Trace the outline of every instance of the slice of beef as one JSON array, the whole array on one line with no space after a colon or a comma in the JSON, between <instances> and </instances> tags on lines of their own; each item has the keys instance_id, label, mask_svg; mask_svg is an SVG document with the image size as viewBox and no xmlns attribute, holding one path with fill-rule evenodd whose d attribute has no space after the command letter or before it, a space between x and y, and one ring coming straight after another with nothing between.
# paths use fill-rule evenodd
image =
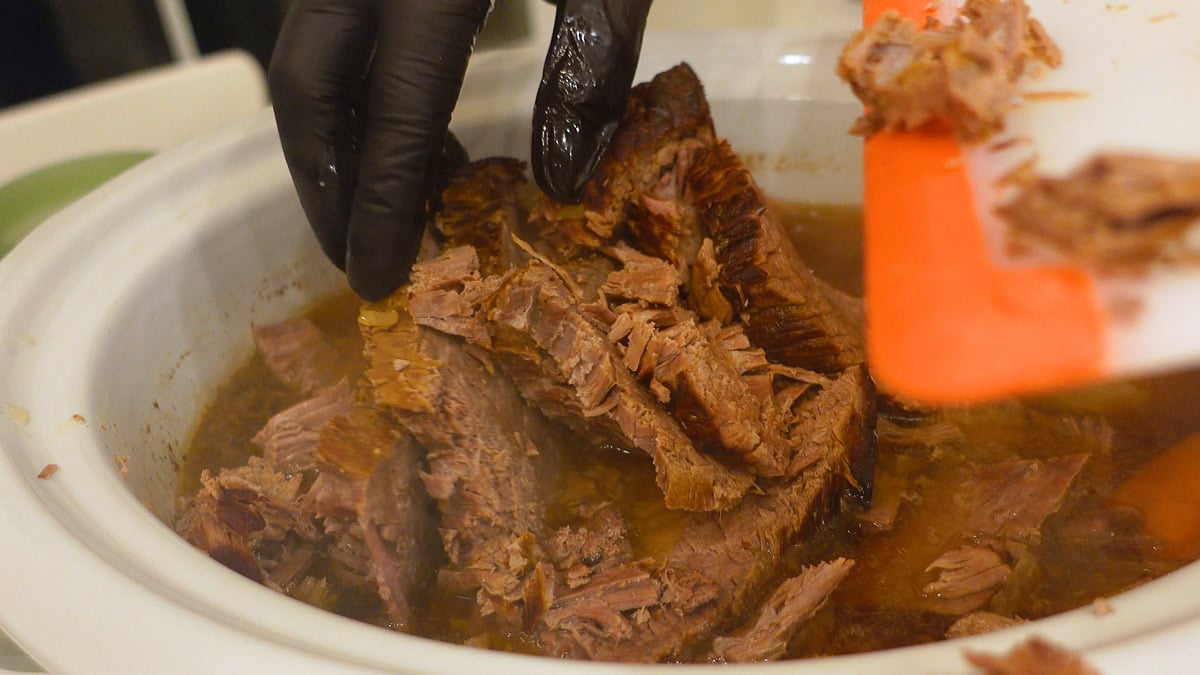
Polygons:
<instances>
[{"instance_id":1,"label":"slice of beef","mask_svg":"<svg viewBox=\"0 0 1200 675\"><path fill-rule=\"evenodd\" d=\"M1037 176L1023 182L1017 195L1000 209L1001 214L1009 221L1009 241L1018 246L1048 246L1082 263L1102 270L1135 271L1153 262L1200 261L1200 252L1191 246L1181 245L1185 235L1200 216L1200 162L1135 154L1103 153L1092 157L1064 177Z\"/></svg>"},{"instance_id":2,"label":"slice of beef","mask_svg":"<svg viewBox=\"0 0 1200 675\"><path fill-rule=\"evenodd\" d=\"M200 491L193 497L181 515L176 528L182 537L217 561L248 578L279 590L287 590L284 584L301 576L312 558L313 544L320 536L320 529L312 514L301 507L301 476L286 477L260 458L252 457L246 466L221 471L215 476L206 471L202 474ZM277 576L272 573L281 568L287 573Z\"/></svg>"},{"instance_id":3,"label":"slice of beef","mask_svg":"<svg viewBox=\"0 0 1200 675\"><path fill-rule=\"evenodd\" d=\"M406 288L374 307L373 326L361 323L369 365L366 375L373 388L375 401L395 418L427 449L428 471L420 478L442 512L440 530L448 564L439 574L439 584L460 592L476 592L482 615L494 615L506 628L519 628L531 621L546 603L544 596L552 587L552 572L536 539L544 527L543 489L534 466L538 454L551 450L556 433L539 413L527 406L510 383L490 372L485 364L470 354L461 340L417 325L406 307Z\"/></svg>"},{"instance_id":4,"label":"slice of beef","mask_svg":"<svg viewBox=\"0 0 1200 675\"><path fill-rule=\"evenodd\" d=\"M801 625L825 605L829 597L849 572L854 562L841 557L805 569L799 574L784 581L763 603L748 630L737 635L717 638L713 641L712 654L720 660L731 663L776 660L783 656L789 641Z\"/></svg>"},{"instance_id":5,"label":"slice of beef","mask_svg":"<svg viewBox=\"0 0 1200 675\"><path fill-rule=\"evenodd\" d=\"M593 575L603 572L630 561L633 555L625 521L613 502L597 504L581 508L584 521L578 525L561 527L546 541L546 550L559 573L559 578L568 589L578 588L592 579Z\"/></svg>"},{"instance_id":6,"label":"slice of beef","mask_svg":"<svg viewBox=\"0 0 1200 675\"><path fill-rule=\"evenodd\" d=\"M816 370L833 374L863 361L862 338L832 305L769 209L763 194L745 166L727 143L723 141L700 151L692 164L689 180L704 231L713 240L719 290L730 307L730 315L741 318L752 341L774 362Z\"/></svg>"},{"instance_id":7,"label":"slice of beef","mask_svg":"<svg viewBox=\"0 0 1200 675\"><path fill-rule=\"evenodd\" d=\"M946 25L931 19L923 30L894 10L886 11L875 23L854 36L841 53L837 71L868 109L851 131L867 136L885 129L915 129L934 122L948 125L961 139L977 142L1004 128L1005 117L1017 98L1017 80L1024 74L1027 64L1035 60L1056 68L1061 62L1061 53L1037 20L1028 17L1029 10L1023 0L966 0L956 21Z\"/></svg>"},{"instance_id":8,"label":"slice of beef","mask_svg":"<svg viewBox=\"0 0 1200 675\"><path fill-rule=\"evenodd\" d=\"M321 431L328 421L336 416L348 414L353 404L355 394L348 381L343 379L336 386L326 389L312 398L295 405L271 417L261 430L255 435L252 442L263 450L263 457L272 468L286 475L298 474L316 467L315 451L319 442Z\"/></svg>"},{"instance_id":9,"label":"slice of beef","mask_svg":"<svg viewBox=\"0 0 1200 675\"><path fill-rule=\"evenodd\" d=\"M603 331L589 321L577 305L577 299L556 270L543 264L534 264L508 276L482 306L483 315L493 333L493 348L500 363L534 405L590 437L608 439L618 447L642 450L654 460L658 483L669 508L703 511L728 509L737 503L753 483L750 476L698 451L679 425L629 373Z\"/></svg>"},{"instance_id":10,"label":"slice of beef","mask_svg":"<svg viewBox=\"0 0 1200 675\"><path fill-rule=\"evenodd\" d=\"M428 562L429 541L434 531L425 493L418 480L420 449L409 436L374 409L357 407L347 415L333 418L323 430L317 450L323 469L319 479L327 481L323 486L342 484L330 494L325 490L320 502L331 515L326 518L337 518L346 505L343 500L350 496L351 516L361 528L363 547L367 555L367 576L374 580L392 622L399 627L411 626L414 618L414 599L432 580ZM318 487L314 484L309 497Z\"/></svg>"},{"instance_id":11,"label":"slice of beef","mask_svg":"<svg viewBox=\"0 0 1200 675\"><path fill-rule=\"evenodd\" d=\"M679 539L664 561L653 563L649 579L657 588L657 602L648 588L619 607L608 601L604 589L592 582L578 589L570 598L557 597L538 630L538 640L547 654L601 660L646 662L685 658L717 633L744 616L779 571L778 553L797 543L807 530L837 508L840 489L850 481L845 467L860 463L862 455L873 454L873 401L870 382L862 368L852 369L821 389L808 404L830 412L824 422L831 431L823 437L828 445L824 454L793 479L767 484L763 494L749 495L730 513L690 514ZM641 566L623 566L631 579Z\"/></svg>"},{"instance_id":12,"label":"slice of beef","mask_svg":"<svg viewBox=\"0 0 1200 675\"><path fill-rule=\"evenodd\" d=\"M302 394L311 394L336 384L344 375L337 352L317 326L310 319L297 319L264 326L252 326L253 339L267 366L280 381Z\"/></svg>"},{"instance_id":13,"label":"slice of beef","mask_svg":"<svg viewBox=\"0 0 1200 675\"><path fill-rule=\"evenodd\" d=\"M1033 636L1015 647L1004 655L993 655L971 650L964 653L967 661L987 675L1098 675L1098 671L1088 664L1079 654L1049 642L1039 636Z\"/></svg>"},{"instance_id":14,"label":"slice of beef","mask_svg":"<svg viewBox=\"0 0 1200 675\"><path fill-rule=\"evenodd\" d=\"M678 302L681 280L679 272L665 260L642 253L624 244L620 244L607 250L611 255L622 263L622 267L608 274L604 282L599 289L610 302L619 299L656 305L671 306Z\"/></svg>"},{"instance_id":15,"label":"slice of beef","mask_svg":"<svg viewBox=\"0 0 1200 675\"><path fill-rule=\"evenodd\" d=\"M965 501L969 506L964 526L967 533L1034 543L1040 541L1040 527L1046 517L1058 510L1072 482L1082 469L1089 456L1086 452L1043 460L1014 460L990 465L977 471L964 488Z\"/></svg>"}]
</instances>

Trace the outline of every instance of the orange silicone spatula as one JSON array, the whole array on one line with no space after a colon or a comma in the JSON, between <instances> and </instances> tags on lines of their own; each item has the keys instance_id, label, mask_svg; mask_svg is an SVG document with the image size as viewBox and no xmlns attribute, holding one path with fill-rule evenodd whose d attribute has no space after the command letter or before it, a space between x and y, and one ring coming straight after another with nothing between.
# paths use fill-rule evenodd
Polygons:
<instances>
[{"instance_id":1,"label":"orange silicone spatula","mask_svg":"<svg viewBox=\"0 0 1200 675\"><path fill-rule=\"evenodd\" d=\"M865 252L869 359L875 376L888 391L929 403L960 403L1042 391L1200 361L1200 311L1186 312L1188 299L1200 306L1200 269L1152 270L1135 280L1112 281L1067 258L1009 259L997 242L1003 225L995 214L1000 191L996 184L1001 167L1036 157L1038 171L1065 172L1101 150L1118 150L1200 157L1200 135L1193 123L1200 100L1200 51L1194 40L1200 32L1200 4L1192 0L1143 0L1118 7L1097 1L1025 0L1063 51L1063 67L1022 85L1026 100L1008 116L1006 138L1020 138L1021 143L962 144L948 131L928 130L877 133L865 142ZM954 10L926 0L864 0L864 23L868 25L892 8L921 25L929 13ZM1181 93L1164 96L1173 85Z\"/></svg>"}]
</instances>

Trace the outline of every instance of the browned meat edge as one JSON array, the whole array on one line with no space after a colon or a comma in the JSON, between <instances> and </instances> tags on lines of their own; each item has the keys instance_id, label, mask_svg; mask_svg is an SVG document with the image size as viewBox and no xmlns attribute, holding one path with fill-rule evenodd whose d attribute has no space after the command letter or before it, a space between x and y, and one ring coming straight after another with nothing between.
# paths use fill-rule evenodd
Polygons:
<instances>
[{"instance_id":1,"label":"browned meat edge","mask_svg":"<svg viewBox=\"0 0 1200 675\"><path fill-rule=\"evenodd\" d=\"M825 605L829 597L853 567L854 562L841 557L808 568L781 583L761 605L748 630L733 636L719 637L714 640L712 653L717 658L729 663L776 660L783 656L789 641L801 625Z\"/></svg>"},{"instance_id":2,"label":"browned meat edge","mask_svg":"<svg viewBox=\"0 0 1200 675\"><path fill-rule=\"evenodd\" d=\"M833 374L863 361L862 339L829 303L813 275L768 209L764 196L740 158L724 140L698 153L689 176L700 221L714 244L718 287L735 317L740 316L751 339L774 362Z\"/></svg>"}]
</instances>

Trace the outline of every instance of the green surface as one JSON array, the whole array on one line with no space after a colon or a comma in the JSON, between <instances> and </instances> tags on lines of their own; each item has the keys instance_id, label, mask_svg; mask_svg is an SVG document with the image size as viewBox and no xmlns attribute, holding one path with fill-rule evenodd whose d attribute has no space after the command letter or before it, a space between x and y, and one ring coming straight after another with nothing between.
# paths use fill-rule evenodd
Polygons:
<instances>
[{"instance_id":1,"label":"green surface","mask_svg":"<svg viewBox=\"0 0 1200 675\"><path fill-rule=\"evenodd\" d=\"M91 191L115 176L150 156L150 152L120 152L100 154L69 160L40 169L16 179L0 187L0 258L6 255L21 239L52 214Z\"/></svg>"}]
</instances>

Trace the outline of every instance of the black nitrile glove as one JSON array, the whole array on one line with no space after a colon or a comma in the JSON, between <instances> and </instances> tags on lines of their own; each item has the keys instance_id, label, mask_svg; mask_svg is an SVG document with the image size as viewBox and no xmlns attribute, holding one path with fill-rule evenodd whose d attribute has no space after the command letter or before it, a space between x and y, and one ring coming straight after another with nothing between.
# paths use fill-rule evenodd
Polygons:
<instances>
[{"instance_id":1,"label":"black nitrile glove","mask_svg":"<svg viewBox=\"0 0 1200 675\"><path fill-rule=\"evenodd\" d=\"M346 273L351 287L368 301L383 298L405 282L418 251L427 216L425 204L444 156L466 159L446 132L477 34L491 8L491 0L294 0L280 33L268 76L282 146L303 210L326 255ZM559 3L554 36L538 96L534 127L533 163L538 184L556 199L577 200L621 114L634 72L650 0L563 0Z\"/></svg>"},{"instance_id":2,"label":"black nitrile glove","mask_svg":"<svg viewBox=\"0 0 1200 675\"><path fill-rule=\"evenodd\" d=\"M578 202L622 115L637 67L643 32L652 0L559 0L554 31L534 109L531 159L535 179L543 191L560 202Z\"/></svg>"}]
</instances>

